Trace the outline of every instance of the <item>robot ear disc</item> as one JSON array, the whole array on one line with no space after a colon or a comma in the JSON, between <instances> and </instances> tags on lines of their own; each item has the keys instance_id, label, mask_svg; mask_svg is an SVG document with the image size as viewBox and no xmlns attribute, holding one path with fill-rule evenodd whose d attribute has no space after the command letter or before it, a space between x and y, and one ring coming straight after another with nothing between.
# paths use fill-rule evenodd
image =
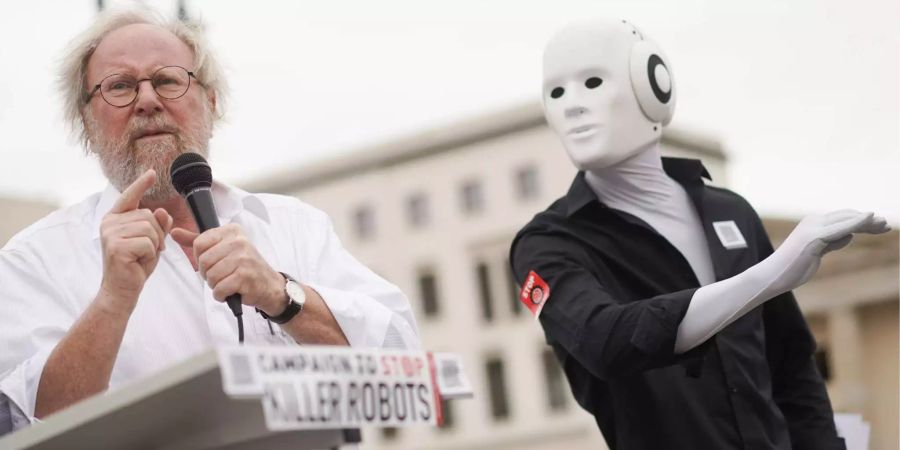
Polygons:
<instances>
[{"instance_id":1,"label":"robot ear disc","mask_svg":"<svg viewBox=\"0 0 900 450\"><path fill-rule=\"evenodd\" d=\"M674 81L671 75L671 71L661 50L651 42L646 40L633 43L630 62L632 87L639 104L646 117L652 121L666 125L671 121L674 111L676 97Z\"/></svg>"},{"instance_id":2,"label":"robot ear disc","mask_svg":"<svg viewBox=\"0 0 900 450\"><path fill-rule=\"evenodd\" d=\"M650 86L655 96L659 102L665 104L669 102L672 96L671 81L668 70L660 56L656 54L652 54L649 58L647 64L647 76L649 80Z\"/></svg>"}]
</instances>

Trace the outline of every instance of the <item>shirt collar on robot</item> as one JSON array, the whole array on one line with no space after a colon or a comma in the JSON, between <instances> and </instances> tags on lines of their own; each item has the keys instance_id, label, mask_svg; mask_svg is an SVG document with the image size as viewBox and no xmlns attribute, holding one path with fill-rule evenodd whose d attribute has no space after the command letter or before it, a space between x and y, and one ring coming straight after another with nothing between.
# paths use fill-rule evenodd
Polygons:
<instances>
[{"instance_id":1,"label":"shirt collar on robot","mask_svg":"<svg viewBox=\"0 0 900 450\"><path fill-rule=\"evenodd\" d=\"M669 176L683 185L690 183L702 182L700 177L712 180L710 175L700 160L694 159L662 157L663 169ZM602 206L606 206L599 199L584 179L585 175L583 171L579 171L566 194L567 208L566 215L570 217L590 203L595 201Z\"/></svg>"},{"instance_id":2,"label":"shirt collar on robot","mask_svg":"<svg viewBox=\"0 0 900 450\"><path fill-rule=\"evenodd\" d=\"M243 210L250 212L267 223L269 223L269 215L265 205L257 196L242 190L213 180L212 189L212 194L219 217L230 220ZM102 193L94 211L92 239L99 239L100 223L103 217L112 207L121 194L117 189L110 184Z\"/></svg>"}]
</instances>

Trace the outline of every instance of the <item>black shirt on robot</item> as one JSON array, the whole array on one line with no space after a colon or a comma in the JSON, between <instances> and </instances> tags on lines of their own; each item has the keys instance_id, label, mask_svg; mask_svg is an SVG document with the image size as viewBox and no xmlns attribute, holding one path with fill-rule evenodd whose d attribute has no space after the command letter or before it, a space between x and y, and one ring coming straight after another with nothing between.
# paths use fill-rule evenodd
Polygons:
<instances>
[{"instance_id":1,"label":"black shirt on robot","mask_svg":"<svg viewBox=\"0 0 900 450\"><path fill-rule=\"evenodd\" d=\"M836 436L833 415L823 381L814 364L813 355L816 345L792 293L784 293L739 318L703 344L682 355L673 353L677 330L695 291L700 287L692 269L680 252L640 218L602 205L579 172L567 193L525 226L512 242L510 262L519 283L533 270L549 285L550 295L539 316L547 340L562 364L577 403L593 414L611 450L660 449L844 449L843 441ZM728 190L705 185L700 177L710 177L698 160L663 158L665 172L685 188L702 221L717 282L740 273L773 253L772 246L756 212L742 197ZM747 243L741 248L725 249L712 223L734 221Z\"/></svg>"}]
</instances>

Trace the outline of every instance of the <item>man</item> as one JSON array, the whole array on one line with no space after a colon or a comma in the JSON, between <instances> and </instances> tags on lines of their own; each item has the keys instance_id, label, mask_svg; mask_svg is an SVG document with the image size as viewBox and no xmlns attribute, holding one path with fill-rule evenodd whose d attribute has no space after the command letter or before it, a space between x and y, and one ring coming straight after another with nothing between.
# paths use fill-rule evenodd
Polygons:
<instances>
[{"instance_id":1,"label":"man","mask_svg":"<svg viewBox=\"0 0 900 450\"><path fill-rule=\"evenodd\" d=\"M548 341L561 362L578 403L593 414L611 449L842 449L824 384L813 363L814 342L791 291L814 275L823 254L847 245L854 233L880 233L889 230L883 218L848 210L806 217L774 253L758 215L744 199L730 191L705 185L701 178L710 178L698 160L660 158L660 131L672 118L676 92L665 55L638 30L625 21L601 21L572 25L553 36L544 52L544 109L549 124L560 137L572 162L580 170L567 193L520 230L511 247L511 266L524 287L522 298L538 316Z\"/></svg>"},{"instance_id":2,"label":"man","mask_svg":"<svg viewBox=\"0 0 900 450\"><path fill-rule=\"evenodd\" d=\"M417 328L407 300L397 288L365 268L343 249L326 214L290 197L250 194L217 182L212 190L222 227L200 233L184 200L175 192L168 177L169 165L180 154L192 151L206 155L214 121L220 114L225 85L220 68L198 30L179 22L168 22L143 11L106 12L76 41L61 73L68 117L88 148L98 159L111 186L75 206L55 212L16 235L0 253L0 278L3 286L0 315L0 428L19 428L92 395L146 375L219 344L232 344L238 340L234 317L223 301L232 294L242 295L247 343L320 344L405 348L418 348Z\"/></svg>"}]
</instances>

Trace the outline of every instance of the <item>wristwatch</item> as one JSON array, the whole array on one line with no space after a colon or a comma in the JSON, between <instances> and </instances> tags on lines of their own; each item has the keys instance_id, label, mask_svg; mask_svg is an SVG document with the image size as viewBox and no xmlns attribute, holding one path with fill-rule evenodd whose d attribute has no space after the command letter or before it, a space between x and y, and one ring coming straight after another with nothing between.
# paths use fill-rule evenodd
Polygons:
<instances>
[{"instance_id":1,"label":"wristwatch","mask_svg":"<svg viewBox=\"0 0 900 450\"><path fill-rule=\"evenodd\" d=\"M285 279L285 285L284 289L288 299L288 303L285 310L276 316L270 316L258 308L256 310L262 317L276 324L285 324L302 311L304 305L306 300L306 296L301 285L291 276L283 272L279 272Z\"/></svg>"}]
</instances>

